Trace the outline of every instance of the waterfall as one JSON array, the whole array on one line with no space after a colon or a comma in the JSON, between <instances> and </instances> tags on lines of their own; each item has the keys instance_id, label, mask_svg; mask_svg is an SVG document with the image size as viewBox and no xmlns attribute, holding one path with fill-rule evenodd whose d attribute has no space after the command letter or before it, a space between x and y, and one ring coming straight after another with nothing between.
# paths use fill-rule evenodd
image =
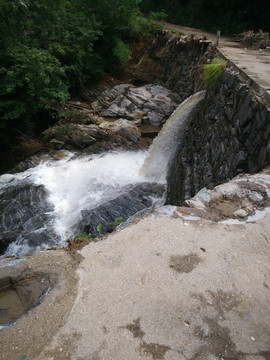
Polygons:
<instances>
[{"instance_id":1,"label":"waterfall","mask_svg":"<svg viewBox=\"0 0 270 360\"><path fill-rule=\"evenodd\" d=\"M33 249L43 249L53 246L64 246L68 237L72 237L81 232L86 231L94 235L97 224L101 223L104 227L119 217L126 218L147 207L151 207L157 200L162 198L166 181L166 172L169 159L175 149L180 129L193 109L205 96L206 92L202 91L190 97L179 106L166 123L158 136L154 141L148 152L122 152L80 157L76 157L71 152L62 160L47 160L35 167L18 174L6 174L0 177L0 253L5 250L5 244L9 244L5 255L20 255L28 252Z\"/></svg>"},{"instance_id":2,"label":"waterfall","mask_svg":"<svg viewBox=\"0 0 270 360\"><path fill-rule=\"evenodd\" d=\"M151 189L152 180L139 173L146 155L145 151L130 152L121 151L119 152L110 152L105 154L76 157L71 153L61 160L49 160L41 163L37 166L29 169L24 172L15 174L5 174L0 177L0 255L1 253L1 242L7 238L12 239L4 255L21 255L27 253L33 249L40 250L53 246L65 246L67 239L79 233L84 231L82 225L83 215L88 216L88 212L96 209L104 217L100 220L104 229L108 222L121 217L125 218L134 214L138 208L151 206L162 194L157 194L141 190L140 197L131 193L132 199L127 199L128 191L147 183ZM119 199L120 214L113 213L113 218L108 221L105 215L110 211L106 207L115 208L115 199ZM123 197L127 204L127 208L122 207ZM128 211L128 206L132 208Z\"/></svg>"},{"instance_id":3,"label":"waterfall","mask_svg":"<svg viewBox=\"0 0 270 360\"><path fill-rule=\"evenodd\" d=\"M62 241L65 241L68 236L74 235L73 228L80 216L82 210L94 208L118 195L125 186L141 183L145 181L144 177L139 175L138 171L145 157L145 152L120 152L118 153L109 153L101 155L88 156L80 158L44 164L34 172L34 182L45 186L49 193L49 201L54 204L55 219L54 226Z\"/></svg>"},{"instance_id":4,"label":"waterfall","mask_svg":"<svg viewBox=\"0 0 270 360\"><path fill-rule=\"evenodd\" d=\"M171 116L167 121L158 135L154 140L152 144L144 161L142 168L140 169L140 173L145 176L163 181L166 179L168 162L171 156L174 152L176 147L179 132L181 128L184 123L188 118L190 114L197 104L205 97L206 91L200 91L186 99L185 101L181 103Z\"/></svg>"}]
</instances>

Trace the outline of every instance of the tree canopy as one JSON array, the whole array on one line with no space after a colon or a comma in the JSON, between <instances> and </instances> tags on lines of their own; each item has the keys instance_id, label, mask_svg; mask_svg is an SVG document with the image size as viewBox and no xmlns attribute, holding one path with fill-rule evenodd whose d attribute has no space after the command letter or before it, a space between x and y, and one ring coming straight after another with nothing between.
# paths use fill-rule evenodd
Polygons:
<instances>
[{"instance_id":1,"label":"tree canopy","mask_svg":"<svg viewBox=\"0 0 270 360\"><path fill-rule=\"evenodd\" d=\"M247 1L241 0L236 1L232 0L222 1L224 0L214 0L210 1L202 0L144 0L141 4L141 8L143 12L147 13L154 10L159 11L163 9L168 13L168 21L194 27L199 27L213 31L220 30L224 33L234 34L249 30L259 30L270 31L269 12L269 1L263 0L251 0Z\"/></svg>"},{"instance_id":2,"label":"tree canopy","mask_svg":"<svg viewBox=\"0 0 270 360\"><path fill-rule=\"evenodd\" d=\"M22 0L0 0L0 73L1 77L0 88L0 129L7 129L12 126L25 130L27 125L31 129L31 120L34 114L41 109L45 109L64 101L69 97L70 90L77 89L87 82L96 81L110 64L119 62L125 64L129 54L129 48L128 44L141 30L139 15L138 0Z\"/></svg>"},{"instance_id":3,"label":"tree canopy","mask_svg":"<svg viewBox=\"0 0 270 360\"><path fill-rule=\"evenodd\" d=\"M202 0L16 0L0 0L0 130L0 147L4 148L10 129L15 128L29 135L38 121L38 114L68 99L72 91L76 91L85 84L97 81L105 71L109 71L114 64L125 66L129 57L129 43L143 32L145 22L140 11L150 14L152 18L165 19L168 13L168 21L225 32L238 32L251 29L270 30L266 0L235 1L231 0L224 1L218 0L208 1Z\"/></svg>"}]
</instances>

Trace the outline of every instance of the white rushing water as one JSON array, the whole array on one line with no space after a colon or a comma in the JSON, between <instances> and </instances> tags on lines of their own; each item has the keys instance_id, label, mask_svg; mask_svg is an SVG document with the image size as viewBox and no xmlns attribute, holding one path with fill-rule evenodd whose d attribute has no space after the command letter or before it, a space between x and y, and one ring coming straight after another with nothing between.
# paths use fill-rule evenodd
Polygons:
<instances>
[{"instance_id":1,"label":"white rushing water","mask_svg":"<svg viewBox=\"0 0 270 360\"><path fill-rule=\"evenodd\" d=\"M14 175L8 174L0 176L0 189L2 190L10 184L19 184L21 180L27 179L37 185L43 185L48 192L48 200L54 205L53 218L53 227L56 233L61 239L58 245L64 245L67 238L75 235L73 226L80 220L81 211L85 209L93 209L101 204L114 198L118 195L125 186L148 182L152 182L151 178L147 178L139 172L146 156L147 152L143 151L137 152L113 152L105 154L74 158L72 153L68 153L64 159L58 161L54 160L44 162L35 167ZM19 237L18 241L12 243L6 251L6 255L16 255L26 253L30 251L27 241L22 241ZM43 245L36 250L39 250L47 247Z\"/></svg>"},{"instance_id":2,"label":"white rushing water","mask_svg":"<svg viewBox=\"0 0 270 360\"><path fill-rule=\"evenodd\" d=\"M48 200L54 205L52 225L60 240L59 245L64 245L67 238L75 235L74 226L80 219L81 211L86 209L90 210L117 196L125 186L146 182L150 183L155 182L166 184L167 165L171 155L174 151L177 142L179 129L194 107L205 97L205 92L199 92L186 100L179 106L166 123L148 151L111 153L75 158L72 153L68 153L65 159L45 161L36 167L14 175L6 174L0 177L0 191L4 191L11 182L15 184L26 178L37 185L43 185L48 193ZM10 256L28 252L30 249L26 241L20 239L10 245L7 252ZM46 231L46 224L43 228L36 231ZM24 245L24 250L20 248Z\"/></svg>"},{"instance_id":3,"label":"white rushing water","mask_svg":"<svg viewBox=\"0 0 270 360\"><path fill-rule=\"evenodd\" d=\"M114 197L121 191L121 188L127 185L141 183L147 181L145 177L139 174L139 170L146 156L146 152L122 152L118 153L111 153L101 156L91 156L67 161L66 159L53 164L47 163L37 169L34 175L35 183L44 185L49 192L49 200L54 204L56 217L55 224L56 231L60 236L64 240L72 234L72 227L78 220L81 210L93 208Z\"/></svg>"},{"instance_id":4,"label":"white rushing water","mask_svg":"<svg viewBox=\"0 0 270 360\"><path fill-rule=\"evenodd\" d=\"M124 186L152 181L139 173L147 152L120 152L118 153L109 153L101 155L97 155L74 159L67 158L59 161L47 162L38 166L32 170L31 178L35 184L45 186L49 193L49 201L54 204L55 214L55 222L54 226L58 234L64 242L68 236L74 235L72 232L72 227L79 219L81 210L94 208L102 203L115 197L121 190Z\"/></svg>"},{"instance_id":5,"label":"white rushing water","mask_svg":"<svg viewBox=\"0 0 270 360\"><path fill-rule=\"evenodd\" d=\"M206 91L201 91L191 96L181 103L164 125L162 129L158 135L154 140L149 150L141 170L141 173L145 176L153 178L157 180L166 180L168 162L175 150L178 139L179 133L180 128L188 118L192 111L199 102L205 97Z\"/></svg>"}]
</instances>

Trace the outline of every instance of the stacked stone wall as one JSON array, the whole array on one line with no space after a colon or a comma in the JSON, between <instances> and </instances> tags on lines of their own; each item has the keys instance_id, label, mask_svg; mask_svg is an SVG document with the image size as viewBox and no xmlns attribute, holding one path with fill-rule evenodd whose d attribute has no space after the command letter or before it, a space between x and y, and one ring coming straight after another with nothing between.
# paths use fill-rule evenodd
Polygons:
<instances>
[{"instance_id":1,"label":"stacked stone wall","mask_svg":"<svg viewBox=\"0 0 270 360\"><path fill-rule=\"evenodd\" d=\"M167 204L181 205L188 198L193 196L204 187L211 188L218 184L225 182L240 173L246 172L253 173L262 169L270 160L270 110L265 102L252 91L246 84L242 83L241 79L233 69L226 69L224 75L222 83L219 89L208 92L205 99L193 113L180 131L178 144L174 155L171 159L169 166L168 177Z\"/></svg>"}]
</instances>

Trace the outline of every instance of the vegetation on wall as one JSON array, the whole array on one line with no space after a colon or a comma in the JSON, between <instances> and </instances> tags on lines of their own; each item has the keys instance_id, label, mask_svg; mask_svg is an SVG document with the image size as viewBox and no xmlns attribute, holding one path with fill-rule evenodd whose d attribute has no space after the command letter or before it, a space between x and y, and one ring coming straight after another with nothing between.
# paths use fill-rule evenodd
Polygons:
<instances>
[{"instance_id":1,"label":"vegetation on wall","mask_svg":"<svg viewBox=\"0 0 270 360\"><path fill-rule=\"evenodd\" d=\"M210 89L214 89L220 85L223 77L224 69L225 69L227 65L227 61L223 59L219 58L214 58L211 62L211 63L203 65L202 70L202 79L205 86Z\"/></svg>"}]
</instances>

